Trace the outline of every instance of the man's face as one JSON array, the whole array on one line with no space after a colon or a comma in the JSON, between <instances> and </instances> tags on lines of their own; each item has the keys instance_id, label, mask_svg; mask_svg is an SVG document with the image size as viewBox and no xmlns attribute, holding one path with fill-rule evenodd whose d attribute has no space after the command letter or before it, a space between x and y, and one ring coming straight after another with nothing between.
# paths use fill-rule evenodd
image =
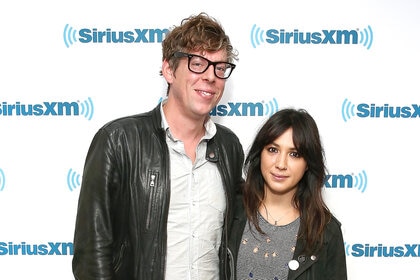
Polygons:
<instances>
[{"instance_id":1,"label":"man's face","mask_svg":"<svg viewBox=\"0 0 420 280\"><path fill-rule=\"evenodd\" d=\"M218 104L223 94L225 86L226 80L218 78L214 72L214 66L210 65L204 73L198 74L189 70L188 65L189 57L181 57L179 60L179 65L173 74L167 68L164 75L170 85L169 98L173 98L177 105L181 107L182 113L194 118L200 118L208 115L211 110ZM227 61L226 54L223 50L211 53L201 52L191 52L191 54L199 55L211 61ZM164 68L169 66L164 63Z\"/></svg>"}]
</instances>

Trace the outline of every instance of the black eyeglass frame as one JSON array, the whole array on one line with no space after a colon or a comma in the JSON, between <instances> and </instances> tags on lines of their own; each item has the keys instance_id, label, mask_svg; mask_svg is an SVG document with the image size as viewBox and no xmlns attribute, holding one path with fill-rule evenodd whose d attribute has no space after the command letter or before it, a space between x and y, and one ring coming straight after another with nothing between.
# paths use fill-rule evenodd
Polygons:
<instances>
[{"instance_id":1,"label":"black eyeglass frame","mask_svg":"<svg viewBox=\"0 0 420 280\"><path fill-rule=\"evenodd\" d=\"M235 64L228 62L222 61L218 61L214 62L209 60L206 58L199 55L192 54L181 52L175 52L173 56L177 58L187 57L188 59L188 67L189 71L190 71L197 74L201 74L207 71L207 70L212 64L214 71L214 75L220 79L228 79L232 73L236 66ZM192 70L190 66L190 62L192 57L198 57L204 60L208 63L206 68L202 71L201 72ZM228 76L226 77L220 77L216 72L216 66L221 63L228 65L231 70L230 71Z\"/></svg>"}]
</instances>

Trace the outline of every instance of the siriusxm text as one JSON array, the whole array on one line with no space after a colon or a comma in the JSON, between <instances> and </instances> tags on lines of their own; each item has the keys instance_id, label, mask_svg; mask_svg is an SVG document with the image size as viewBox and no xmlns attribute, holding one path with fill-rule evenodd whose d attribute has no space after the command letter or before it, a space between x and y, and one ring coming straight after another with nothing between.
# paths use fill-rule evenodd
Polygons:
<instances>
[{"instance_id":1,"label":"siriusxm text","mask_svg":"<svg viewBox=\"0 0 420 280\"><path fill-rule=\"evenodd\" d=\"M354 257L420 257L420 244L408 244L391 246L387 245L379 244L375 245L365 244L352 244L350 255Z\"/></svg>"},{"instance_id":2,"label":"siriusxm text","mask_svg":"<svg viewBox=\"0 0 420 280\"><path fill-rule=\"evenodd\" d=\"M71 115L78 116L80 108L78 102L46 102L35 104L22 104L21 102L17 102L13 104L9 104L6 102L2 102L0 106L0 116L56 116Z\"/></svg>"},{"instance_id":3,"label":"siriusxm text","mask_svg":"<svg viewBox=\"0 0 420 280\"><path fill-rule=\"evenodd\" d=\"M420 106L417 104L412 104L408 106L390 106L389 104L385 104L381 106L374 104L370 104L362 103L357 105L357 116L361 118L416 118L420 117Z\"/></svg>"},{"instance_id":4,"label":"siriusxm text","mask_svg":"<svg viewBox=\"0 0 420 280\"><path fill-rule=\"evenodd\" d=\"M28 244L25 242L18 243L8 242L0 242L0 255L73 255L73 243L69 242L49 242L42 244Z\"/></svg>"},{"instance_id":5,"label":"siriusxm text","mask_svg":"<svg viewBox=\"0 0 420 280\"><path fill-rule=\"evenodd\" d=\"M269 29L266 33L266 42L272 44L358 44L358 31L354 30L323 30L320 32L303 32L296 29L290 32L283 29L278 30L276 29Z\"/></svg>"},{"instance_id":6,"label":"siriusxm text","mask_svg":"<svg viewBox=\"0 0 420 280\"><path fill-rule=\"evenodd\" d=\"M260 103L261 102L253 103L250 102L246 103L239 103L229 102L226 104L222 104L215 107L210 113L211 116L263 116L264 114L264 104Z\"/></svg>"},{"instance_id":7,"label":"siriusxm text","mask_svg":"<svg viewBox=\"0 0 420 280\"><path fill-rule=\"evenodd\" d=\"M325 176L324 186L327 188L352 188L353 186L353 176L349 174L341 174L333 175L329 174Z\"/></svg>"},{"instance_id":8,"label":"siriusxm text","mask_svg":"<svg viewBox=\"0 0 420 280\"><path fill-rule=\"evenodd\" d=\"M167 29L135 29L128 31L114 31L108 27L105 31L101 31L96 28L90 29L84 28L79 31L79 41L82 43L153 43L157 42L159 43L163 41L164 37L169 30Z\"/></svg>"}]
</instances>

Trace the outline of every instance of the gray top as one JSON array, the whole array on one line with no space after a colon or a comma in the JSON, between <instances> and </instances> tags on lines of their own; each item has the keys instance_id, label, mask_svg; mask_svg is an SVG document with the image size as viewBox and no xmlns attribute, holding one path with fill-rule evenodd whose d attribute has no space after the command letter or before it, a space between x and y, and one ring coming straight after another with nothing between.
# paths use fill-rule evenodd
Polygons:
<instances>
[{"instance_id":1,"label":"gray top","mask_svg":"<svg viewBox=\"0 0 420 280\"><path fill-rule=\"evenodd\" d=\"M238 254L237 271L237 279L240 280L250 279L255 280L286 280L287 278L289 269L288 264L293 257L296 243L298 230L300 225L300 218L299 218L287 225L280 226L276 226L269 223L259 214L259 224L265 235L259 233L252 224L247 222L242 237L241 243Z\"/></svg>"}]
</instances>

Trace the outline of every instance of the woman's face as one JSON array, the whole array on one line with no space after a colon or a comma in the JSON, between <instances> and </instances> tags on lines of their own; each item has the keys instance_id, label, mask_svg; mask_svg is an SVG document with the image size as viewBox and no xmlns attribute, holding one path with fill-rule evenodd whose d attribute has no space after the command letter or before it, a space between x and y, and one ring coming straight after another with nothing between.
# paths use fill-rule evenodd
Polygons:
<instances>
[{"instance_id":1,"label":"woman's face","mask_svg":"<svg viewBox=\"0 0 420 280\"><path fill-rule=\"evenodd\" d=\"M293 141L293 129L291 127L271 143L269 145L265 146L261 153L261 170L264 180L264 186L266 195L281 195L288 194L293 195L296 191L298 182L301 180L307 168L307 164L304 158L298 153Z\"/></svg>"}]
</instances>

